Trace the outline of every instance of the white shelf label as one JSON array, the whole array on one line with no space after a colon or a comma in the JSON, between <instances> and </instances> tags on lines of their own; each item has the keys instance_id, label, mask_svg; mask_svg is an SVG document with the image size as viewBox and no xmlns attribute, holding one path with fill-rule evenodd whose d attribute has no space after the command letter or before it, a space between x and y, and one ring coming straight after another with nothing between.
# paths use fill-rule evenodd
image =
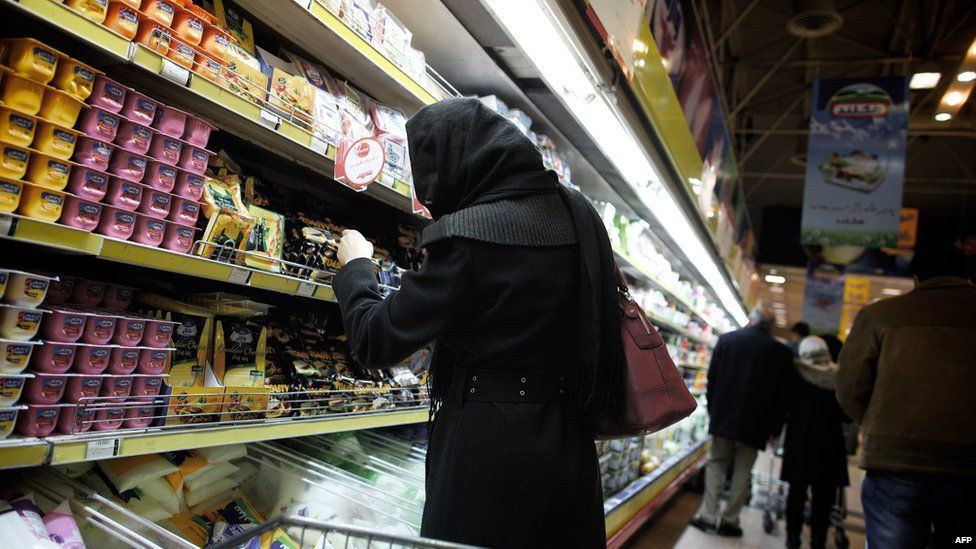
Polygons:
<instances>
[{"instance_id":1,"label":"white shelf label","mask_svg":"<svg viewBox=\"0 0 976 549\"><path fill-rule=\"evenodd\" d=\"M272 130L277 130L280 123L280 118L276 115L270 112L265 109L261 109L260 113L259 122L262 125Z\"/></svg>"},{"instance_id":2,"label":"white shelf label","mask_svg":"<svg viewBox=\"0 0 976 549\"><path fill-rule=\"evenodd\" d=\"M295 0L298 4L302 6L304 9L309 10L311 6L313 0Z\"/></svg>"},{"instance_id":3,"label":"white shelf label","mask_svg":"<svg viewBox=\"0 0 976 549\"><path fill-rule=\"evenodd\" d=\"M7 236L12 236L14 231L15 223L14 224L15 218L7 216L2 216L0 219L0 234Z\"/></svg>"},{"instance_id":4,"label":"white shelf label","mask_svg":"<svg viewBox=\"0 0 976 549\"><path fill-rule=\"evenodd\" d=\"M310 297L314 295L316 288L316 284L309 282L305 281L301 281L297 289L297 295L305 297Z\"/></svg>"},{"instance_id":5,"label":"white shelf label","mask_svg":"<svg viewBox=\"0 0 976 549\"><path fill-rule=\"evenodd\" d=\"M119 445L120 439L116 438L111 439L107 439L93 440L88 442L86 450L86 460L103 459L118 456L120 447Z\"/></svg>"},{"instance_id":6,"label":"white shelf label","mask_svg":"<svg viewBox=\"0 0 976 549\"><path fill-rule=\"evenodd\" d=\"M228 279L229 282L240 284L248 284L251 273L249 270L237 267L233 267L229 276Z\"/></svg>"},{"instance_id":7,"label":"white shelf label","mask_svg":"<svg viewBox=\"0 0 976 549\"><path fill-rule=\"evenodd\" d=\"M324 156L328 153L329 143L326 141L313 136L311 142L311 149L315 152Z\"/></svg>"},{"instance_id":8,"label":"white shelf label","mask_svg":"<svg viewBox=\"0 0 976 549\"><path fill-rule=\"evenodd\" d=\"M163 59L160 71L160 74L166 78L182 86L186 86L189 82L190 74L189 70L167 59Z\"/></svg>"}]
</instances>

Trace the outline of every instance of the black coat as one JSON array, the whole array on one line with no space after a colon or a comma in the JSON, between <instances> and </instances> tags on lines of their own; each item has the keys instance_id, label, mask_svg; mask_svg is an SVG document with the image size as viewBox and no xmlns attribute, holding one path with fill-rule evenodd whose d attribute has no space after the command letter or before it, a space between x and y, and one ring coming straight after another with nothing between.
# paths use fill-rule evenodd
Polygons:
<instances>
[{"instance_id":1,"label":"black coat","mask_svg":"<svg viewBox=\"0 0 976 549\"><path fill-rule=\"evenodd\" d=\"M837 401L834 391L819 387L805 380L795 370L789 377L789 395L781 479L791 483L842 486L848 485L848 469L842 424L846 419Z\"/></svg>"},{"instance_id":2,"label":"black coat","mask_svg":"<svg viewBox=\"0 0 976 549\"><path fill-rule=\"evenodd\" d=\"M710 419L710 432L713 436L742 442L760 449L764 447L769 438L780 433L784 422L786 399L787 377L792 369L793 356L790 350L762 329L751 326L721 336L714 350L708 372L707 402Z\"/></svg>"},{"instance_id":3,"label":"black coat","mask_svg":"<svg viewBox=\"0 0 976 549\"><path fill-rule=\"evenodd\" d=\"M382 367L395 363L434 339L438 376L449 376L448 392L434 422L428 457L427 490L422 535L490 547L597 547L606 543L600 478L591 431L574 400L551 402L497 402L465 401L470 380L459 373L481 370L541 371L545 377L573 376L576 348L572 340L579 320L579 246L533 247L499 245L454 237L429 245L427 262L420 272L403 275L401 289L384 301L379 297L371 264L363 258L350 262L335 276L334 285L349 340L355 355L365 367Z\"/></svg>"}]
</instances>

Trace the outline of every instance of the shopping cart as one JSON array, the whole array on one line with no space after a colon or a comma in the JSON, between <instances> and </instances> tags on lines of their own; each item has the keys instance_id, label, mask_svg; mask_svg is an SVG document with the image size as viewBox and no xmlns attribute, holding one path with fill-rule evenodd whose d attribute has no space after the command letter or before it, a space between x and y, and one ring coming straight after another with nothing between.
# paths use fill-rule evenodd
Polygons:
<instances>
[{"instance_id":1,"label":"shopping cart","mask_svg":"<svg viewBox=\"0 0 976 549\"><path fill-rule=\"evenodd\" d=\"M330 548L341 549L408 548L437 549L460 549L474 547L418 537L389 534L365 528L317 521L295 516L275 518L214 546L210 549L235 549L243 547L251 547L250 542L260 538L262 534L280 529L286 532L296 543L298 547Z\"/></svg>"},{"instance_id":2,"label":"shopping cart","mask_svg":"<svg viewBox=\"0 0 976 549\"><path fill-rule=\"evenodd\" d=\"M763 513L763 530L770 535L774 530L777 522L783 518L785 514L787 488L788 484L778 478L777 461L782 459L783 452L782 443L783 437L780 437L778 444L771 452L760 454L768 461L768 466L763 470L759 467L754 468L752 472L754 497L751 506L760 509Z\"/></svg>"}]
</instances>

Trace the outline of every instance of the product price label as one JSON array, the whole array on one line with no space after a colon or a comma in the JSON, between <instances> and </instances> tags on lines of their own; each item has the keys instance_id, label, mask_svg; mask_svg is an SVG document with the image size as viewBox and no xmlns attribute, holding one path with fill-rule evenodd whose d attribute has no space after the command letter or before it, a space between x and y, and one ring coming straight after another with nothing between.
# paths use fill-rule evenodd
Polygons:
<instances>
[{"instance_id":1,"label":"product price label","mask_svg":"<svg viewBox=\"0 0 976 549\"><path fill-rule=\"evenodd\" d=\"M160 74L166 78L182 86L188 85L190 76L189 70L167 59L163 59L160 70Z\"/></svg>"},{"instance_id":2,"label":"product price label","mask_svg":"<svg viewBox=\"0 0 976 549\"><path fill-rule=\"evenodd\" d=\"M0 235L12 236L15 231L16 224L15 222L15 218L7 216L0 216Z\"/></svg>"},{"instance_id":3,"label":"product price label","mask_svg":"<svg viewBox=\"0 0 976 549\"><path fill-rule=\"evenodd\" d=\"M108 439L93 440L88 443L86 449L86 460L102 459L114 457L120 454L120 439L116 438Z\"/></svg>"},{"instance_id":4,"label":"product price label","mask_svg":"<svg viewBox=\"0 0 976 549\"><path fill-rule=\"evenodd\" d=\"M277 130L280 123L280 118L276 115L264 109L261 109L259 119L259 123L264 126L272 130Z\"/></svg>"},{"instance_id":5,"label":"product price label","mask_svg":"<svg viewBox=\"0 0 976 549\"><path fill-rule=\"evenodd\" d=\"M294 0L305 9L310 9L313 0Z\"/></svg>"},{"instance_id":6,"label":"product price label","mask_svg":"<svg viewBox=\"0 0 976 549\"><path fill-rule=\"evenodd\" d=\"M241 268L237 267L233 267L228 278L228 281L233 283L240 284L248 284L251 275L251 271Z\"/></svg>"},{"instance_id":7,"label":"product price label","mask_svg":"<svg viewBox=\"0 0 976 549\"><path fill-rule=\"evenodd\" d=\"M319 138L313 136L311 142L311 149L315 152L324 156L328 154L329 143L326 141Z\"/></svg>"},{"instance_id":8,"label":"product price label","mask_svg":"<svg viewBox=\"0 0 976 549\"><path fill-rule=\"evenodd\" d=\"M297 289L297 295L305 297L310 297L314 295L316 288L316 284L312 283L313 282L301 281Z\"/></svg>"}]
</instances>

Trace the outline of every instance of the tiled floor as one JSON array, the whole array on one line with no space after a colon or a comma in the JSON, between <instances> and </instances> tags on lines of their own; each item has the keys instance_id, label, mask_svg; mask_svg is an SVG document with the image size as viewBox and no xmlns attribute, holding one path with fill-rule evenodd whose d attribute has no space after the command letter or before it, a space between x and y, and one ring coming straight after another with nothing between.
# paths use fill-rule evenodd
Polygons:
<instances>
[{"instance_id":1,"label":"tiled floor","mask_svg":"<svg viewBox=\"0 0 976 549\"><path fill-rule=\"evenodd\" d=\"M631 549L712 549L757 549L780 548L785 546L785 520L778 521L772 534L764 534L762 523L762 511L755 508L745 508L740 520L745 535L741 538L725 538L709 535L687 525L697 510L702 498L697 494L683 491L665 511L645 527L630 543ZM845 527L850 543L850 549L864 549L863 520L860 504L860 486L864 473L852 464L850 468L851 485L846 492L848 514ZM761 455L757 462L758 467L768 462L768 455ZM833 547L833 530L827 547ZM808 531L805 531L804 545L808 544Z\"/></svg>"}]
</instances>

